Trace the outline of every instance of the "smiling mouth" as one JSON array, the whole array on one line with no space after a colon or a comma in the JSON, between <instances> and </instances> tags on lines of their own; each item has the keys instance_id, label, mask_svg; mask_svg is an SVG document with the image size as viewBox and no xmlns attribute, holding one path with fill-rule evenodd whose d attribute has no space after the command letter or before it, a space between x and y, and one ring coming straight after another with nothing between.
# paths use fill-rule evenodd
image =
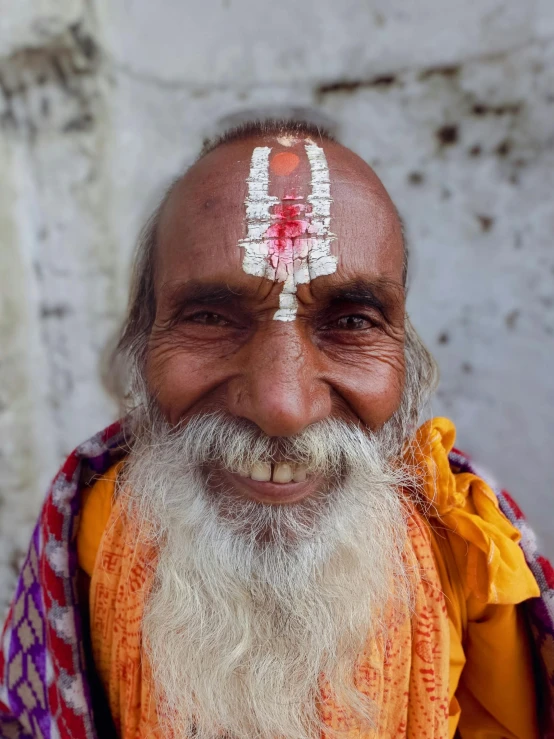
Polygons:
<instances>
[{"instance_id":1,"label":"smiling mouth","mask_svg":"<svg viewBox=\"0 0 554 739\"><path fill-rule=\"evenodd\" d=\"M266 504L292 504L320 491L322 481L320 476L308 476L305 466L294 466L287 463L258 463L253 466L248 475L223 470L219 473L235 492L244 497Z\"/></svg>"},{"instance_id":2,"label":"smiling mouth","mask_svg":"<svg viewBox=\"0 0 554 739\"><path fill-rule=\"evenodd\" d=\"M288 484L292 482L298 483L305 482L307 478L307 471L305 465L294 465L284 462L276 463L257 463L253 465L249 473L241 476L258 482L271 482L277 484Z\"/></svg>"}]
</instances>

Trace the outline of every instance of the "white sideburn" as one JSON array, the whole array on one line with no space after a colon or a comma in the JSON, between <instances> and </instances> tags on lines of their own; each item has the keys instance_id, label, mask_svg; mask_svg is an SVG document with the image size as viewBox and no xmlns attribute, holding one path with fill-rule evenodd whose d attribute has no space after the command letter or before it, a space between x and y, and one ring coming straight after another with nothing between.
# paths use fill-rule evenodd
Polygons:
<instances>
[{"instance_id":1,"label":"white sideburn","mask_svg":"<svg viewBox=\"0 0 554 739\"><path fill-rule=\"evenodd\" d=\"M329 170L324 150L308 138L305 147L311 170L311 193L306 200L312 209L302 217L309 222L307 233L299 240L299 248L294 250L293 258L286 262L275 263L271 237L265 234L277 217L271 214L270 209L279 202L279 198L269 195L269 163L270 147L255 147L252 153L246 201L247 237L238 243L244 249L243 268L246 273L284 283L279 299L279 307L274 316L274 320L295 321L298 306L296 294L298 284L306 284L317 277L334 273L337 266L337 258L331 254L330 245L335 238L330 229L330 209L331 203ZM305 198L295 198L301 202Z\"/></svg>"}]
</instances>

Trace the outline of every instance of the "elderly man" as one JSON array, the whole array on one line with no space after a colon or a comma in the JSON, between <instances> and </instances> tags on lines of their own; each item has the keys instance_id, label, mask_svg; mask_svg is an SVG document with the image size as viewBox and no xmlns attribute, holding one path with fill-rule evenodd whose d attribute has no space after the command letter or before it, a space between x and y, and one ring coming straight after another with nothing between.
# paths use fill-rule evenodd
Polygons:
<instances>
[{"instance_id":1,"label":"elderly man","mask_svg":"<svg viewBox=\"0 0 554 739\"><path fill-rule=\"evenodd\" d=\"M553 585L548 562L536 556L520 513L506 493L494 492L453 447L455 431L451 421L439 418L417 426L421 411L435 384L435 365L405 315L406 254L399 216L380 180L359 157L307 123L271 121L235 129L211 146L170 190L146 228L137 255L129 314L119 347L132 362L134 411L123 421L77 449L56 477L35 531L4 632L0 692L0 732L3 737L177 737L252 739L310 739L323 736L491 739L548 737L552 718Z\"/></svg>"}]
</instances>

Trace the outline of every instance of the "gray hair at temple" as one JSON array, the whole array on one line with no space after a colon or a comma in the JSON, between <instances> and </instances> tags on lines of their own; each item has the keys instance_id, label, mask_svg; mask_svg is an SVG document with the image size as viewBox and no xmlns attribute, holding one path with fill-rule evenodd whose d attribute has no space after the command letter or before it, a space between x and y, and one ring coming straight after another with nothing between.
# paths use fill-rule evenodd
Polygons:
<instances>
[{"instance_id":1,"label":"gray hair at temple","mask_svg":"<svg viewBox=\"0 0 554 739\"><path fill-rule=\"evenodd\" d=\"M132 408L149 401L144 381L144 371L149 339L156 313L155 277L158 228L164 207L179 177L168 189L161 201L144 226L139 238L133 265L128 311L114 355L114 363L123 368L129 384L126 405ZM405 325L405 385L401 404L394 418L400 438L404 440L413 433L424 409L438 382L438 370L436 362L424 344L406 314ZM214 139L206 142L197 160L222 145L263 135L283 136L288 135L307 136L321 140L336 141L335 136L323 126L306 120L286 119L271 119L246 122L229 129ZM404 237L404 284L407 285L409 262L408 248Z\"/></svg>"}]
</instances>

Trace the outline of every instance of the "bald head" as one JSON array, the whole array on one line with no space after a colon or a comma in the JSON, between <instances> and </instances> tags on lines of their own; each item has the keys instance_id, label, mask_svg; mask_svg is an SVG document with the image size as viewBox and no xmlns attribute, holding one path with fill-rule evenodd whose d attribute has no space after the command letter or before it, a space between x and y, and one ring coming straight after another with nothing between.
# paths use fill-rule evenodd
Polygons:
<instances>
[{"instance_id":1,"label":"bald head","mask_svg":"<svg viewBox=\"0 0 554 739\"><path fill-rule=\"evenodd\" d=\"M221 273L243 268L248 273L280 284L281 295L291 291L291 279L300 300L310 292L306 286L314 277L331 274L333 261L344 278L355 279L360 272L370 273L382 280L403 285L405 273L404 249L401 225L395 208L382 184L371 168L352 152L334 141L295 135L266 134L225 141L198 160L173 187L161 215L158 232L157 281L166 280L172 271L177 255L193 262L197 271L201 264L217 260ZM326 188L326 203L321 200L322 186ZM316 254L325 257L316 263ZM270 284L259 288L269 290Z\"/></svg>"},{"instance_id":2,"label":"bald head","mask_svg":"<svg viewBox=\"0 0 554 739\"><path fill-rule=\"evenodd\" d=\"M370 257L369 248L376 238L385 239L387 248L403 261L402 229L396 209L380 180L368 164L347 148L331 140L294 135L251 134L246 138L226 139L199 159L173 187L165 207L159 241L163 240L163 230L176 216L182 226L190 218L190 230L211 228L222 218L226 225L225 239L235 245L246 236L247 218L245 208L253 151L266 147L269 151L269 159L266 171L268 179L268 194L280 201L293 197L306 200L312 191L312 172L306 150L307 141L322 149L328 165L331 195L331 230L336 236L333 249L338 257L358 233L363 241L369 226L374 230L374 237L359 245L358 258Z\"/></svg>"}]
</instances>

